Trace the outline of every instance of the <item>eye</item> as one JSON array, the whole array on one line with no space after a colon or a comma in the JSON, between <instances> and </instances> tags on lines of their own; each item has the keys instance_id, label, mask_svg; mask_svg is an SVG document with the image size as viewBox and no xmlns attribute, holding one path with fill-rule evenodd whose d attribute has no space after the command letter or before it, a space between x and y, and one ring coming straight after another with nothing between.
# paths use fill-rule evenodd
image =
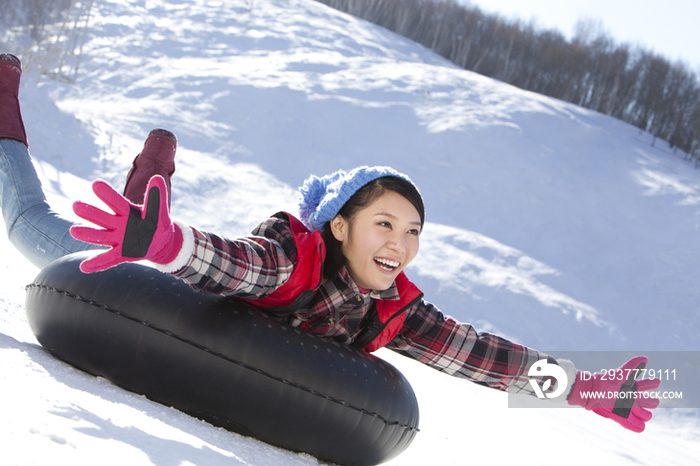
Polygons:
<instances>
[{"instance_id":1,"label":"eye","mask_svg":"<svg viewBox=\"0 0 700 466\"><path fill-rule=\"evenodd\" d=\"M411 235L419 236L420 234L420 230L416 229L412 229L407 232L407 233Z\"/></svg>"},{"instance_id":2,"label":"eye","mask_svg":"<svg viewBox=\"0 0 700 466\"><path fill-rule=\"evenodd\" d=\"M391 223L387 221L380 221L382 222L378 222L378 225L391 229L392 227Z\"/></svg>"}]
</instances>

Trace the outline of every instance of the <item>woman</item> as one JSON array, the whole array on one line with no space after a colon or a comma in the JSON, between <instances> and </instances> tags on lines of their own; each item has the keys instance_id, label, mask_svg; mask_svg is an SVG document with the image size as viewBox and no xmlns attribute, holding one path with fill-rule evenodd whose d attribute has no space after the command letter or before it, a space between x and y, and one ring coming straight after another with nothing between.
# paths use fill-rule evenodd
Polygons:
<instances>
[{"instance_id":1,"label":"woman","mask_svg":"<svg viewBox=\"0 0 700 466\"><path fill-rule=\"evenodd\" d=\"M646 357L636 357L620 368L626 375L610 381L598 373L586 381L569 360L559 360L491 334L479 333L471 326L442 315L405 276L404 269L417 254L425 218L422 198L410 178L387 167L360 167L348 172L340 171L321 178L310 177L301 189L300 220L284 212L262 222L247 238L226 239L171 220L169 210L170 182L176 141L165 132L151 133L131 170L123 196L100 179L92 185L95 192L115 213L108 213L80 201L73 204L75 213L100 227L74 226L49 211L29 157L17 96L21 67L17 58L3 54L0 58L0 180L3 184L3 212L11 241L39 266L65 254L93 247L109 247L81 264L81 270L90 274L127 261L147 260L200 291L245 299L303 330L372 352L383 346L424 363L436 369L498 390L555 398L588 408L636 432L642 432L659 400L629 397L621 404L614 399L586 398L589 392L651 391L659 386L660 380L634 381L629 372L646 364ZM542 387L530 379L537 370L550 377Z\"/></svg>"}]
</instances>

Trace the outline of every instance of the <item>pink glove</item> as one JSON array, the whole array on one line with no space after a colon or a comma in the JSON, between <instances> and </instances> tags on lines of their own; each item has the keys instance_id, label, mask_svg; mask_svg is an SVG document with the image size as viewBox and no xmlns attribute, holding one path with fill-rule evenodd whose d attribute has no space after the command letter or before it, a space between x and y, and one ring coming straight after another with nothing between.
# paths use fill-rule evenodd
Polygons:
<instances>
[{"instance_id":1,"label":"pink glove","mask_svg":"<svg viewBox=\"0 0 700 466\"><path fill-rule=\"evenodd\" d=\"M171 220L169 215L166 184L161 176L157 175L150 178L143 206L132 204L105 181L97 180L93 182L93 192L114 211L114 215L77 200L73 205L74 212L80 217L103 228L100 229L82 226L73 226L70 231L72 236L78 240L94 244L111 246L109 250L82 262L80 268L83 273L90 273L103 270L124 262L132 262L146 259L159 264L167 264L175 259L182 246L183 239L181 231Z\"/></svg>"},{"instance_id":2,"label":"pink glove","mask_svg":"<svg viewBox=\"0 0 700 466\"><path fill-rule=\"evenodd\" d=\"M657 389L661 383L661 379L651 379L635 380L643 371L648 361L645 356L638 356L633 358L621 367L612 372L591 374L579 371L567 404L581 406L602 416L614 420L626 428L635 432L643 432L646 422L653 418L650 409L656 408L659 404L658 398L653 398L642 392Z\"/></svg>"}]
</instances>

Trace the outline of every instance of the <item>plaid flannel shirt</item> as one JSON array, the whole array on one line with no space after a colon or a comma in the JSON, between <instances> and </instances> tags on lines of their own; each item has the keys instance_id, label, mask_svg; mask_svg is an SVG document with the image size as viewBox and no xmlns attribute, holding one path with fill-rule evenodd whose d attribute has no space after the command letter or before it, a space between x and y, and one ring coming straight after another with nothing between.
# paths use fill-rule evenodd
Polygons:
<instances>
[{"instance_id":1,"label":"plaid flannel shirt","mask_svg":"<svg viewBox=\"0 0 700 466\"><path fill-rule=\"evenodd\" d=\"M534 395L527 374L530 365L548 356L489 333L478 333L472 325L457 322L423 299L407 310L404 325L396 337L386 347L450 375L465 378L479 384L504 391ZM195 243L194 252L186 266L173 274L200 292L250 299L267 296L285 283L292 273L297 256L294 238L285 220L271 218L260 224L248 237L231 240L193 229ZM292 324L298 326L303 322L306 329L312 333L349 344L358 336L374 299L398 299L398 292L395 284L386 291L361 292L344 267L335 278L324 282L308 304L294 313Z\"/></svg>"}]
</instances>

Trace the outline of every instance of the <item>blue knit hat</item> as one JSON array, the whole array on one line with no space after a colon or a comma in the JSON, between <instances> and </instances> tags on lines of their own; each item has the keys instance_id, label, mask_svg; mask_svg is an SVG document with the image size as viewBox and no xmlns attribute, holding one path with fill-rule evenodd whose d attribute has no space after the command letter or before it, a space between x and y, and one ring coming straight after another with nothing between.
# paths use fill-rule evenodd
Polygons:
<instances>
[{"instance_id":1,"label":"blue knit hat","mask_svg":"<svg viewBox=\"0 0 700 466\"><path fill-rule=\"evenodd\" d=\"M300 189L301 195L299 202L299 212L301 221L312 231L316 230L323 231L325 224L334 218L349 199L361 188L375 179L390 176L401 178L413 184L409 177L396 171L389 167L374 167L362 166L347 172L341 170L320 178L313 175L306 180Z\"/></svg>"}]
</instances>

